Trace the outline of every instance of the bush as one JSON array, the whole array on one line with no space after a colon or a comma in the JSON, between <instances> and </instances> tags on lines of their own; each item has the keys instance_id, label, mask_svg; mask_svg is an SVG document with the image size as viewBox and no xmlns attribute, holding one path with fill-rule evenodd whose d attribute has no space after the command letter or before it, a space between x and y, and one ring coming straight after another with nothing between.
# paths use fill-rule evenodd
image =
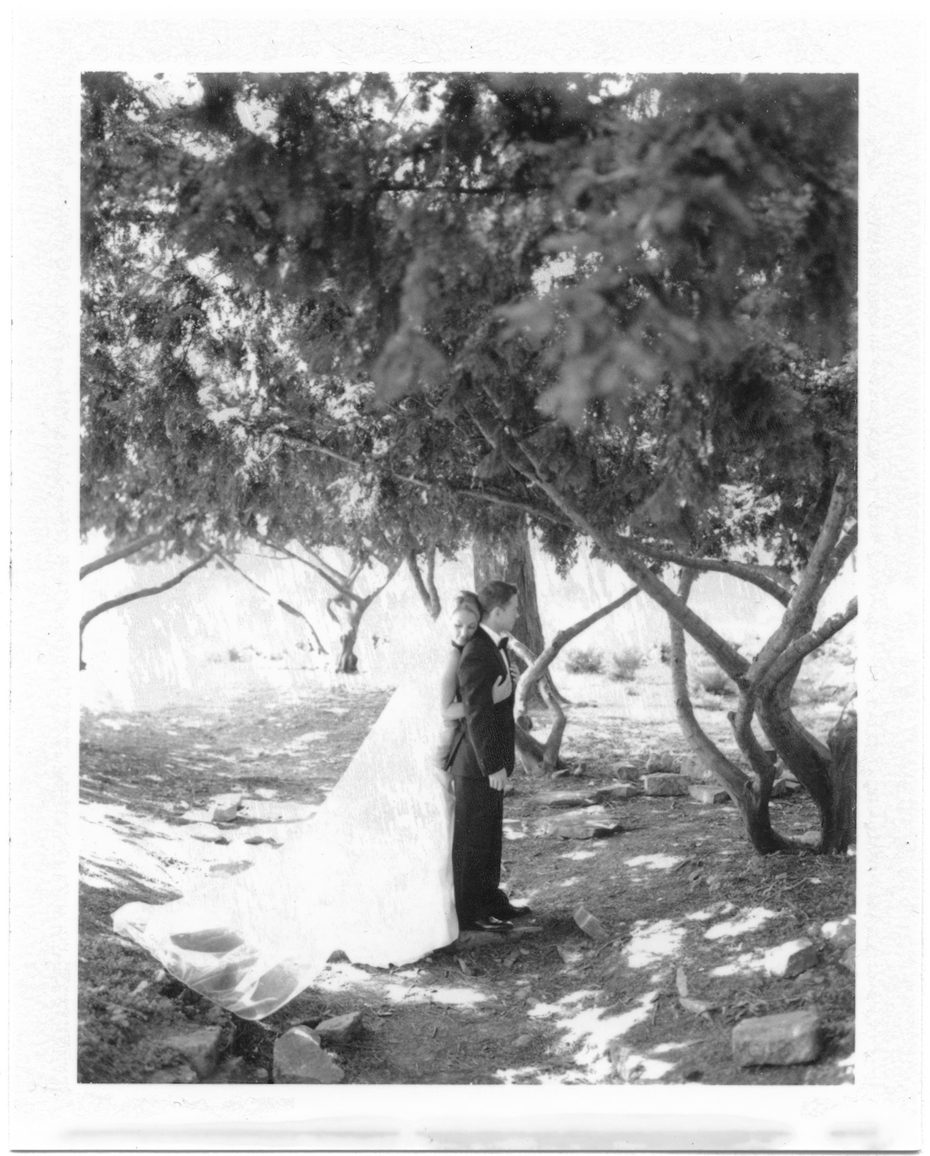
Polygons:
<instances>
[{"instance_id":1,"label":"bush","mask_svg":"<svg viewBox=\"0 0 930 1156\"><path fill-rule=\"evenodd\" d=\"M628 647L612 656L612 668L610 672L610 679L617 681L632 681L637 671L644 662L644 654L634 647Z\"/></svg>"},{"instance_id":2,"label":"bush","mask_svg":"<svg viewBox=\"0 0 930 1156\"><path fill-rule=\"evenodd\" d=\"M573 674L582 673L591 673L598 674L603 672L603 657L600 651L593 648L576 649L569 652L566 656L566 666L568 671Z\"/></svg>"},{"instance_id":3,"label":"bush","mask_svg":"<svg viewBox=\"0 0 930 1156\"><path fill-rule=\"evenodd\" d=\"M692 693L700 693L717 696L734 695L737 689L735 684L720 667L709 661L695 663L691 673L690 681Z\"/></svg>"}]
</instances>

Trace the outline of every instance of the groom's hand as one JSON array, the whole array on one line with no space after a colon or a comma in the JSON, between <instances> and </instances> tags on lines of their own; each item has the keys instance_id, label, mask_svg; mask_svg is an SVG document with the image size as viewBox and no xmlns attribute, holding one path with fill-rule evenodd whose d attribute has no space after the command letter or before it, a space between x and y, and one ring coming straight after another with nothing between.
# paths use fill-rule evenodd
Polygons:
<instances>
[{"instance_id":1,"label":"groom's hand","mask_svg":"<svg viewBox=\"0 0 930 1156\"><path fill-rule=\"evenodd\" d=\"M490 787L495 790L504 790L507 780L507 775L506 770L502 768L489 776L488 781Z\"/></svg>"}]
</instances>

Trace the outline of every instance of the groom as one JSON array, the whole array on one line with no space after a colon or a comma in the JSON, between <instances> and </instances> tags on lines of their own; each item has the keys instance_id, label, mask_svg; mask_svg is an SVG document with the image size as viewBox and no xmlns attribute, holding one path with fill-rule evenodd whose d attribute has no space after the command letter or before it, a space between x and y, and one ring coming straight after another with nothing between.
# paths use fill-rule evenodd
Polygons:
<instances>
[{"instance_id":1,"label":"groom","mask_svg":"<svg viewBox=\"0 0 930 1156\"><path fill-rule=\"evenodd\" d=\"M452 857L455 901L460 930L490 930L504 932L513 925L508 920L529 913L529 908L512 906L500 887L504 787L514 768L515 754L514 694L495 705L491 688L509 669L506 634L512 630L518 616L517 588L503 581L491 581L478 593L484 614L476 632L464 647L458 669L459 687L465 713L465 735L456 752L450 768L455 782L455 807Z\"/></svg>"}]
</instances>

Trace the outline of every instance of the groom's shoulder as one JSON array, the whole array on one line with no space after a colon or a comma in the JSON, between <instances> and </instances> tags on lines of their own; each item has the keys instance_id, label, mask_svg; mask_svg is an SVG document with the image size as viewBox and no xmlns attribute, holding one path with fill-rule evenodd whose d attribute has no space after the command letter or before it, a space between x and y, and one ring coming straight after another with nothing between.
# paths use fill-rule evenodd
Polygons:
<instances>
[{"instance_id":1,"label":"groom's shoulder","mask_svg":"<svg viewBox=\"0 0 930 1156\"><path fill-rule=\"evenodd\" d=\"M463 660L468 656L474 656L486 653L493 648L493 643L490 637L486 632L479 628L475 633L465 644L462 654Z\"/></svg>"}]
</instances>

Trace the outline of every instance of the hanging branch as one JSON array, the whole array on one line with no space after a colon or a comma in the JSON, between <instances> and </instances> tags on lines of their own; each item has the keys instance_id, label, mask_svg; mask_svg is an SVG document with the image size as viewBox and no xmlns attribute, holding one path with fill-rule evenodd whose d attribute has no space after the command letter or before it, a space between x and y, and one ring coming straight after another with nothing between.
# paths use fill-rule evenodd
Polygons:
<instances>
[{"instance_id":1,"label":"hanging branch","mask_svg":"<svg viewBox=\"0 0 930 1156\"><path fill-rule=\"evenodd\" d=\"M155 543L164 537L164 529L159 529L82 566L80 570L79 578L82 579L88 575L125 558Z\"/></svg>"},{"instance_id":2,"label":"hanging branch","mask_svg":"<svg viewBox=\"0 0 930 1156\"><path fill-rule=\"evenodd\" d=\"M164 592L177 585L187 577L207 564L218 553L219 547L213 547L201 558L165 582L157 586L144 588L104 602L84 614L80 620L79 631L79 659L80 669L85 669L82 654L83 634L86 627L91 621L104 612L136 600Z\"/></svg>"},{"instance_id":3,"label":"hanging branch","mask_svg":"<svg viewBox=\"0 0 930 1156\"><path fill-rule=\"evenodd\" d=\"M328 654L317 634L312 624L303 613L284 600L279 598L252 578L222 553L218 553L219 560L229 568L237 573L248 583L275 602L277 606L287 613L300 619L305 623L312 635L320 654Z\"/></svg>"}]
</instances>

